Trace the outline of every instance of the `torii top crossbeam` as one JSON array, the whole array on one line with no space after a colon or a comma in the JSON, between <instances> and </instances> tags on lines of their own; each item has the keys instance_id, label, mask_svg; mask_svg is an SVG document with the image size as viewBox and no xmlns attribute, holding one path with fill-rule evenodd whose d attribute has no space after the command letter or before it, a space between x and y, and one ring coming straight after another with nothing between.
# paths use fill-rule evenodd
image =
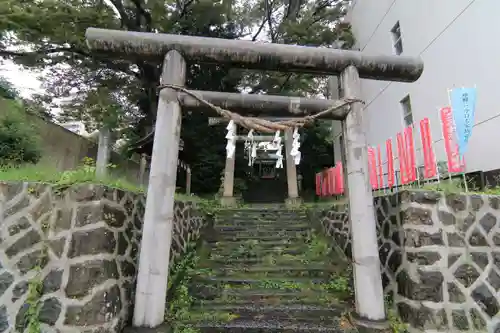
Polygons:
<instances>
[{"instance_id":1,"label":"torii top crossbeam","mask_svg":"<svg viewBox=\"0 0 500 333\"><path fill-rule=\"evenodd\" d=\"M266 43L259 43L248 41L164 34L88 28L86 34L87 43L91 50L106 53L113 53L125 58L149 58L162 59L168 51L175 49L187 59L202 63L210 63L229 64L235 67L254 69L290 72L299 72L323 75L338 75L346 68L351 65L355 66L359 72L360 78L389 81L410 82L416 81L423 72L423 62L418 58L390 55L365 55L358 51L339 50L335 49Z\"/></svg>"}]
</instances>

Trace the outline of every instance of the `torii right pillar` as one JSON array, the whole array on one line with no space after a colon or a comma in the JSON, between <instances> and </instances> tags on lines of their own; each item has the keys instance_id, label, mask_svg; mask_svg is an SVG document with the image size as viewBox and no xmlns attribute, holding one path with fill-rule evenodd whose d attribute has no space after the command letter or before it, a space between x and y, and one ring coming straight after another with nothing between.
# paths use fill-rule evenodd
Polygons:
<instances>
[{"instance_id":1,"label":"torii right pillar","mask_svg":"<svg viewBox=\"0 0 500 333\"><path fill-rule=\"evenodd\" d=\"M374 328L383 329L387 328L380 264L379 253L377 241L376 218L373 206L373 197L366 166L368 165L366 127L363 121L363 106L361 102L357 102L350 105L350 111L343 122L344 152L347 178L346 195L348 199L352 241L352 251L357 322L359 328L363 328L371 332ZM357 68L349 65L341 74L341 85L344 98L360 98L361 91L359 74Z\"/></svg>"},{"instance_id":2,"label":"torii right pillar","mask_svg":"<svg viewBox=\"0 0 500 333\"><path fill-rule=\"evenodd\" d=\"M300 205L302 201L298 193L297 174L295 162L293 158L290 154L292 149L293 137L293 129L289 128L285 130L285 147L286 155L285 159L286 167L287 185L288 189L288 196L284 203L288 207L292 207Z\"/></svg>"}]
</instances>

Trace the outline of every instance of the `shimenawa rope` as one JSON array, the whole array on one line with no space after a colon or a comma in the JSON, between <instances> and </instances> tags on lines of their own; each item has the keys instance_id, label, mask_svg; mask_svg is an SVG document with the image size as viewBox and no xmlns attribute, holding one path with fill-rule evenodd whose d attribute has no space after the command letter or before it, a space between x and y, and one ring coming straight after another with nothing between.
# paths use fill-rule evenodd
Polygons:
<instances>
[{"instance_id":1,"label":"shimenawa rope","mask_svg":"<svg viewBox=\"0 0 500 333\"><path fill-rule=\"evenodd\" d=\"M365 103L361 100L352 98L344 98L342 104L333 106L325 110L312 115L305 116L301 118L274 122L264 119L243 116L217 106L205 100L195 93L181 86L169 84L165 84L158 86L158 90L167 88L182 92L194 98L203 104L217 112L222 117L233 121L237 124L247 129L253 129L258 132L273 133L279 130L285 130L288 128L293 128L302 127L327 114L341 108L356 102Z\"/></svg>"}]
</instances>

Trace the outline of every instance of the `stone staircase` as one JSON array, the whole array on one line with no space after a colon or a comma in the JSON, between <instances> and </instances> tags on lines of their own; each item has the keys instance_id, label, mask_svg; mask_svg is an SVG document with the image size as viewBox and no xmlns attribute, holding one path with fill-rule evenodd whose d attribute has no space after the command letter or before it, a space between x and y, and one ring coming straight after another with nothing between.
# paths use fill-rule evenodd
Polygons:
<instances>
[{"instance_id":1,"label":"stone staircase","mask_svg":"<svg viewBox=\"0 0 500 333\"><path fill-rule=\"evenodd\" d=\"M190 285L190 292L194 300L190 318L182 324L202 332L355 332L345 315L351 309L350 268L319 236L314 235L304 212L269 207L265 208L247 208L224 210L215 214L214 235L207 240L208 245L205 257L201 258Z\"/></svg>"}]
</instances>

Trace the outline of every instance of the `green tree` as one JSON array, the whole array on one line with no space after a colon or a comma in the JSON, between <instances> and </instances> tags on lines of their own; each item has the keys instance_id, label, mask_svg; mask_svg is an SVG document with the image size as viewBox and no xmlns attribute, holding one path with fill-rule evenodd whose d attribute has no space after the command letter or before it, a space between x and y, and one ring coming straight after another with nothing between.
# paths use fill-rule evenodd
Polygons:
<instances>
[{"instance_id":1,"label":"green tree","mask_svg":"<svg viewBox=\"0 0 500 333\"><path fill-rule=\"evenodd\" d=\"M16 100L0 97L0 165L8 165L28 163L37 163L41 157L40 137L37 130L27 119L21 104Z\"/></svg>"},{"instance_id":2,"label":"green tree","mask_svg":"<svg viewBox=\"0 0 500 333\"><path fill-rule=\"evenodd\" d=\"M342 21L347 1L263 0L227 0L216 2L212 0L46 0L36 1L2 0L0 4L0 55L30 68L46 70L43 78L49 99L64 98L62 118L83 120L90 129L99 127L110 122L118 129L120 136L132 141L145 136L153 130L157 105L157 86L159 79L161 62L140 61L129 62L90 54L85 43L84 32L89 26L124 30L192 35L234 39L238 38L325 47L349 47L352 43L349 26ZM201 65L189 64L187 81L189 88L235 92L242 90L258 93L316 96L323 89L325 79L310 76L274 73L250 72L214 65ZM217 190L220 174L224 164L225 144L223 127L208 127L207 114L190 114L190 110L185 110L182 136L185 143L183 158L193 167L193 188L208 192ZM317 163L307 158L304 163Z\"/></svg>"},{"instance_id":3,"label":"green tree","mask_svg":"<svg viewBox=\"0 0 500 333\"><path fill-rule=\"evenodd\" d=\"M14 87L10 81L5 78L0 76L0 98L13 100L19 97L19 93L15 87Z\"/></svg>"}]
</instances>

